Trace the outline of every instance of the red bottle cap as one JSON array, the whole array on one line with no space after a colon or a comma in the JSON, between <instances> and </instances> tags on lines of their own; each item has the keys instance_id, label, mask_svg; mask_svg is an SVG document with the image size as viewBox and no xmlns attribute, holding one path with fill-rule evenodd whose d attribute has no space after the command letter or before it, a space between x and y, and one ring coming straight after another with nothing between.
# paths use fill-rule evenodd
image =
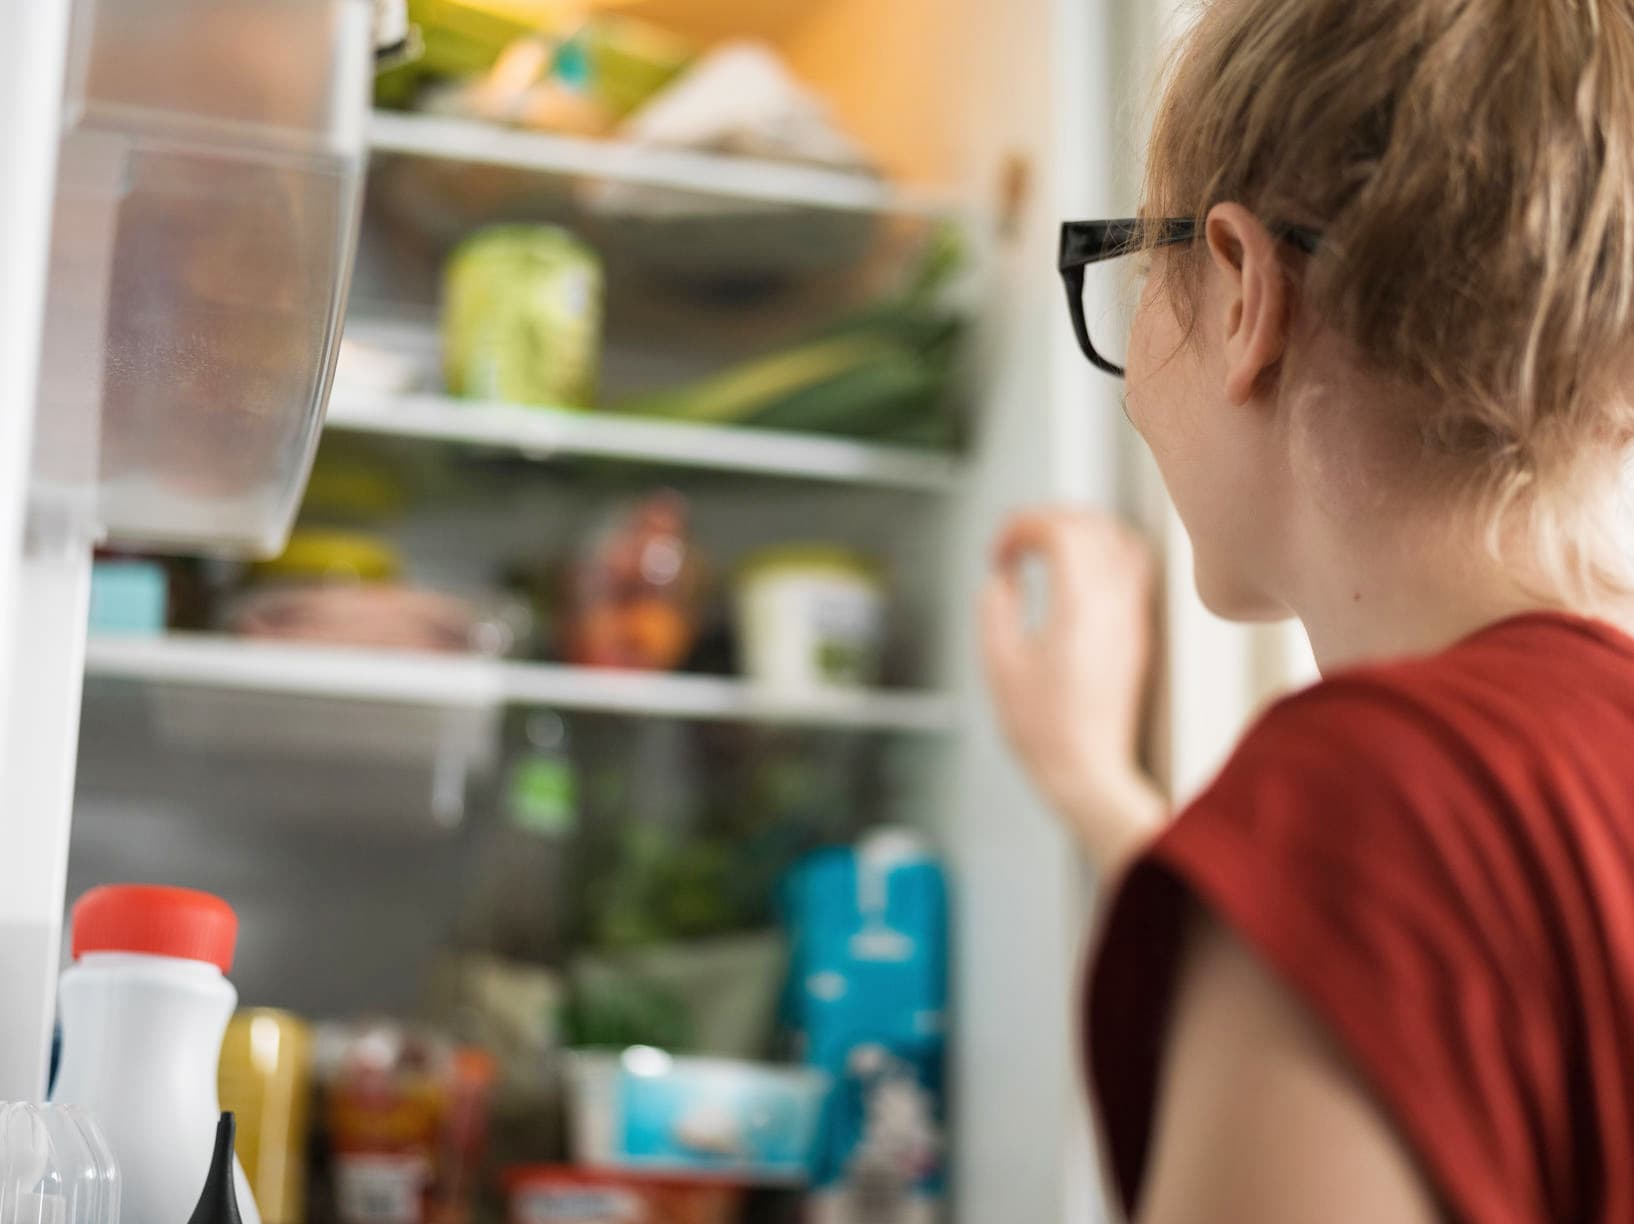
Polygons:
<instances>
[{"instance_id":1,"label":"red bottle cap","mask_svg":"<svg viewBox=\"0 0 1634 1224\"><path fill-rule=\"evenodd\" d=\"M83 894L71 910L72 954L76 960L90 952L131 952L211 962L224 973L231 969L237 934L237 916L226 902L212 894L184 888L135 884L102 885Z\"/></svg>"}]
</instances>

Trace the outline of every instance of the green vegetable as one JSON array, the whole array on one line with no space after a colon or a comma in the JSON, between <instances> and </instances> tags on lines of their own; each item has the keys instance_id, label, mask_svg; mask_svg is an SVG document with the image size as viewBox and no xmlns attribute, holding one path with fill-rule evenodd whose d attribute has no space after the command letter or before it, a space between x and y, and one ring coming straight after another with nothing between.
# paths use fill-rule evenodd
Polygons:
<instances>
[{"instance_id":1,"label":"green vegetable","mask_svg":"<svg viewBox=\"0 0 1634 1224\"><path fill-rule=\"evenodd\" d=\"M681 390L642 397L619 404L616 410L632 414L722 424L741 424L788 398L821 385L867 361L890 353L889 342L867 334L831 337L753 360Z\"/></svg>"},{"instance_id":2,"label":"green vegetable","mask_svg":"<svg viewBox=\"0 0 1634 1224\"><path fill-rule=\"evenodd\" d=\"M616 406L616 411L676 420L909 441L924 445L947 445L958 431L944 406L964 331L962 321L938 302L962 258L956 231L946 226L933 236L918 270L903 293L832 324L797 345L749 361L687 387L630 400Z\"/></svg>"},{"instance_id":3,"label":"green vegetable","mask_svg":"<svg viewBox=\"0 0 1634 1224\"><path fill-rule=\"evenodd\" d=\"M596 977L580 974L573 979L561 1017L566 1045L584 1047L623 1047L633 1045L648 1045L669 1049L687 1049L692 1041L692 1024L682 999L672 991L656 983L634 976Z\"/></svg>"},{"instance_id":4,"label":"green vegetable","mask_svg":"<svg viewBox=\"0 0 1634 1224\"><path fill-rule=\"evenodd\" d=\"M892 349L850 367L818 385L808 387L780 400L754 416L752 425L775 429L877 436L907 418L935 410L944 381L938 372L907 350Z\"/></svg>"}]
</instances>

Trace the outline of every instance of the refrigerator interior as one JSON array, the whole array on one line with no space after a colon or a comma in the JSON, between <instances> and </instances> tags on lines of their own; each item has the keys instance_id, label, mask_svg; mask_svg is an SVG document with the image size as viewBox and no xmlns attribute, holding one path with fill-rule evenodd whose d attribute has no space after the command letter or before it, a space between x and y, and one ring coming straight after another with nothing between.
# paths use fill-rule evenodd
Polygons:
<instances>
[{"instance_id":1,"label":"refrigerator interior","mask_svg":"<svg viewBox=\"0 0 1634 1224\"><path fill-rule=\"evenodd\" d=\"M492 931L491 895L506 872L502 810L507 740L525 710L562 720L584 792L577 831L602 847L661 833L676 848L762 835L780 856L899 823L920 830L947 864L953 897L948 1217L964 1221L1098 1219L1093 1160L1075 1078L1074 990L1089 889L1063 836L1038 808L1005 752L981 698L971 613L993 527L1011 506L1062 497L1112 504L1127 496L1116 394L1081 370L1053 277L1054 226L1065 215L1117 215L1123 190L1103 168L1117 164L1119 7L1057 2L641 0L624 8L705 40L740 34L768 39L885 171L887 187L863 198L832 179L745 178L742 190L788 196L774 224L735 243L587 214L589 194L636 162L579 163L582 148L515 141L459 147L471 131L378 114L347 332L395 354L417 382L406 392L347 385L344 354L318 458L386 477L392 509L366 523L428 587L478 593L506 568L568 553L615 510L658 488L679 492L720 591L744 559L764 547L815 539L869 554L888 577L891 631L880 685L841 701L767 701L743 685L724 645L686 677L598 674L576 667L303 649L263 655L222 634L90 641L66 898L104 881L136 879L206 888L232 900L243 930L234 978L245 1005L284 1007L313 1019L422 1014L436 968L452 946ZM607 315L603 394L636 394L727 368L872 300L901 277L936 224L957 225L971 253L960 294L976 318L957 397L970 428L957 454L724 430L704 444L663 429L630 430L494 402L463 406L437 389L440 271L453 242L477 225L524 219L578 228L605 261ZM768 877L742 903L764 926L775 885ZM709 164L658 164L677 183ZM729 275L709 275L709 250L730 261ZM560 888L587 891L595 880L567 875ZM210 562L212 577L233 581L229 563Z\"/></svg>"}]
</instances>

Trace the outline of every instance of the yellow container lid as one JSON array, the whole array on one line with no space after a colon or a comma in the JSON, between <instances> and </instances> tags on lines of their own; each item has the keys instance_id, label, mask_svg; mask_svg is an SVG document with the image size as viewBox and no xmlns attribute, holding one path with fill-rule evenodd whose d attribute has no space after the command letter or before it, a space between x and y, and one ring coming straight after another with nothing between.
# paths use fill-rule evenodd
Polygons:
<instances>
[{"instance_id":1,"label":"yellow container lid","mask_svg":"<svg viewBox=\"0 0 1634 1224\"><path fill-rule=\"evenodd\" d=\"M739 566L739 577L745 581L794 574L821 574L853 580L861 580L877 586L882 584L881 568L870 559L840 545L820 543L793 543L765 549L750 555Z\"/></svg>"},{"instance_id":2,"label":"yellow container lid","mask_svg":"<svg viewBox=\"0 0 1634 1224\"><path fill-rule=\"evenodd\" d=\"M251 571L259 579L387 581L397 577L402 568L400 555L390 544L378 537L363 533L314 528L301 528L292 533L284 552L274 559L256 564Z\"/></svg>"}]
</instances>

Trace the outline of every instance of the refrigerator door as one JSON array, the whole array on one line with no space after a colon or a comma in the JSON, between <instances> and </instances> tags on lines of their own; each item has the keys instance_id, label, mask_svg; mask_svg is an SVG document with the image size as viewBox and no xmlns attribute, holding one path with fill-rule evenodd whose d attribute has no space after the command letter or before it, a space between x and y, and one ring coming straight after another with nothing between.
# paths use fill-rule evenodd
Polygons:
<instances>
[{"instance_id":1,"label":"refrigerator door","mask_svg":"<svg viewBox=\"0 0 1634 1224\"><path fill-rule=\"evenodd\" d=\"M360 0L74 0L58 166L32 491L34 510L89 526L117 543L253 554L278 550L297 504L326 404L350 273L364 163L372 46L370 6Z\"/></svg>"},{"instance_id":2,"label":"refrigerator door","mask_svg":"<svg viewBox=\"0 0 1634 1224\"><path fill-rule=\"evenodd\" d=\"M31 0L8 7L0 49L0 586L0 1064L0 1099L36 1099L44 1088L66 869L92 546L98 540L246 554L278 550L297 503L319 430L337 348L357 222L372 55L371 4L362 0Z\"/></svg>"}]
</instances>

